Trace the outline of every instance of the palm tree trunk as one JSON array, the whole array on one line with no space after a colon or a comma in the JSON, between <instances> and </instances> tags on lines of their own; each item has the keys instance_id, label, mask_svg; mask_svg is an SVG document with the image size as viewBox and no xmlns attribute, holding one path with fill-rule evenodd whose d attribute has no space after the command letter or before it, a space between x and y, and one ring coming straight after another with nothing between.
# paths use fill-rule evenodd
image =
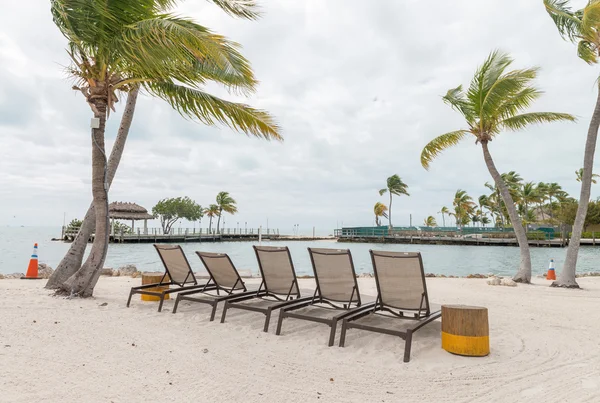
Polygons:
<instances>
[{"instance_id":1,"label":"palm tree trunk","mask_svg":"<svg viewBox=\"0 0 600 403\"><path fill-rule=\"evenodd\" d=\"M94 285L97 280L106 257L109 233L108 200L107 168L107 162L105 153L104 136L107 104L105 99L97 98L91 101L95 108L95 117L100 120L99 128L92 130L92 185L93 203L96 217L95 224L95 233L94 240L90 254L80 269L70 277L60 286L60 290L72 295L83 297L88 297L92 295Z\"/></svg>"},{"instance_id":2,"label":"palm tree trunk","mask_svg":"<svg viewBox=\"0 0 600 403\"><path fill-rule=\"evenodd\" d=\"M500 174L496 168L490 153L489 153L487 141L485 140L481 142L485 163L499 190L510 218L519 244L521 261L519 270L513 279L516 282L530 283L531 279L531 257L527 237L524 229L519 219L514 202L507 187Z\"/></svg>"},{"instance_id":3,"label":"palm tree trunk","mask_svg":"<svg viewBox=\"0 0 600 403\"><path fill-rule=\"evenodd\" d=\"M57 289L81 267L88 241L95 228L95 216L94 205L92 202L86 214L78 233L71 245L67 253L63 258L49 279L45 287L49 289ZM110 156L108 163L108 183L110 188L122 156L128 135L133 120L139 88L137 86L128 93L126 104L118 131Z\"/></svg>"},{"instance_id":4,"label":"palm tree trunk","mask_svg":"<svg viewBox=\"0 0 600 403\"><path fill-rule=\"evenodd\" d=\"M525 201L524 206L525 204L525 219L528 215L528 205ZM526 234L528 231L528 227L526 223L525 225L525 230ZM520 220L518 221L522 223L525 220Z\"/></svg>"},{"instance_id":5,"label":"palm tree trunk","mask_svg":"<svg viewBox=\"0 0 600 403\"><path fill-rule=\"evenodd\" d=\"M219 233L220 223L220 219L222 214L222 210L221 209L218 216L217 229L216 227L217 233L217 234Z\"/></svg>"},{"instance_id":6,"label":"palm tree trunk","mask_svg":"<svg viewBox=\"0 0 600 403\"><path fill-rule=\"evenodd\" d=\"M445 220L444 213L442 213L443 225L445 228Z\"/></svg>"},{"instance_id":7,"label":"palm tree trunk","mask_svg":"<svg viewBox=\"0 0 600 403\"><path fill-rule=\"evenodd\" d=\"M209 234L213 233L212 232L212 222L213 218L214 217L210 216L209 227Z\"/></svg>"},{"instance_id":8,"label":"palm tree trunk","mask_svg":"<svg viewBox=\"0 0 600 403\"><path fill-rule=\"evenodd\" d=\"M556 287L579 288L576 278L576 267L581 237L584 226L591 194L591 188L593 177L593 167L598 131L600 127L600 87L599 89L596 105L592 117L588 131L584 154L583 171L579 202L571 238L569 243L563 268L556 281L552 282L552 286Z\"/></svg>"},{"instance_id":9,"label":"palm tree trunk","mask_svg":"<svg viewBox=\"0 0 600 403\"><path fill-rule=\"evenodd\" d=\"M392 194L390 191L390 199L388 212L389 230L390 233L387 235L392 235L391 233L393 229L392 220Z\"/></svg>"}]
</instances>

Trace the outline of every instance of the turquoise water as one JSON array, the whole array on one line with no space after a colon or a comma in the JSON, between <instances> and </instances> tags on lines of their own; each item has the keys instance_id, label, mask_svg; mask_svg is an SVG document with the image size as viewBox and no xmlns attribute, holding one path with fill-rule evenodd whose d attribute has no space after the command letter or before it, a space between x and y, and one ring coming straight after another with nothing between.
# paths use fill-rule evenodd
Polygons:
<instances>
[{"instance_id":1,"label":"turquoise water","mask_svg":"<svg viewBox=\"0 0 600 403\"><path fill-rule=\"evenodd\" d=\"M287 245L290 249L298 275L312 274L307 247L346 248L351 250L358 274L372 272L368 249L400 251L417 251L422 253L426 272L439 274L465 276L473 273L508 275L514 274L519 262L519 251L517 247L480 246L415 245L338 243L334 241L290 241L286 242L263 242L263 245ZM25 272L35 242L39 243L39 260L54 268L68 249L70 244L49 240L60 235L60 228L34 227L2 227L0 231L0 273ZM194 254L196 250L228 253L238 268L258 273L258 268L252 247L256 242L224 242L222 243L187 243L182 246L193 268L198 271L203 271L201 263ZM156 252L151 244L110 244L105 266L114 268L131 263L136 264L140 271L155 271L162 270L161 263ZM545 273L550 259L555 258L556 268L560 270L567 249L558 248L531 248L534 275ZM582 246L578 266L579 272L600 271L600 247Z\"/></svg>"}]
</instances>

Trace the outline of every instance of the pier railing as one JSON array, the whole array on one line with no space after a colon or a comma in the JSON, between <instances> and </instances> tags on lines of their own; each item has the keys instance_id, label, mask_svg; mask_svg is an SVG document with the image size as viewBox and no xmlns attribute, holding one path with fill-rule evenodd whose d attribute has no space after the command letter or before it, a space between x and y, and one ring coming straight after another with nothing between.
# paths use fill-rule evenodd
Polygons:
<instances>
[{"instance_id":1,"label":"pier railing","mask_svg":"<svg viewBox=\"0 0 600 403\"><path fill-rule=\"evenodd\" d=\"M145 228L136 228L132 231L117 230L113 229L110 235L112 237L126 238L145 237L154 237L158 238L179 236L186 237L219 237L223 236L250 237L257 237L260 231L263 237L275 236L279 236L279 229L275 228L219 228L219 231L215 228L172 228L169 232L165 234L162 228ZM62 240L73 240L79 231L79 228L70 228L62 226Z\"/></svg>"}]
</instances>

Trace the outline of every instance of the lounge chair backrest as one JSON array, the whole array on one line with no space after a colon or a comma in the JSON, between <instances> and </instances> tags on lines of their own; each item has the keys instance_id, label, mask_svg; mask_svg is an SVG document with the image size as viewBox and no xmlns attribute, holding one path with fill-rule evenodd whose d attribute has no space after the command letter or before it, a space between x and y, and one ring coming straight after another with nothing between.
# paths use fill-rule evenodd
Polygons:
<instances>
[{"instance_id":1,"label":"lounge chair backrest","mask_svg":"<svg viewBox=\"0 0 600 403\"><path fill-rule=\"evenodd\" d=\"M430 311L421 253L395 252L374 251L370 250L380 301L383 305L401 310L419 311L428 315Z\"/></svg>"},{"instance_id":2,"label":"lounge chair backrest","mask_svg":"<svg viewBox=\"0 0 600 403\"><path fill-rule=\"evenodd\" d=\"M338 302L355 303L360 304L360 297L353 263L350 250L343 249L308 248L316 280L318 294L324 299Z\"/></svg>"},{"instance_id":3,"label":"lounge chair backrest","mask_svg":"<svg viewBox=\"0 0 600 403\"><path fill-rule=\"evenodd\" d=\"M183 251L179 245L174 245L154 244L155 247L160 257L172 283L182 286L187 283L198 284L189 263Z\"/></svg>"},{"instance_id":4,"label":"lounge chair backrest","mask_svg":"<svg viewBox=\"0 0 600 403\"><path fill-rule=\"evenodd\" d=\"M265 288L268 293L283 295L300 296L298 285L290 253L288 247L255 246L254 247Z\"/></svg>"},{"instance_id":5,"label":"lounge chair backrest","mask_svg":"<svg viewBox=\"0 0 600 403\"><path fill-rule=\"evenodd\" d=\"M223 253L214 253L195 251L206 268L209 274L219 288L232 290L241 289L245 289L244 284L239 274L228 255Z\"/></svg>"}]
</instances>

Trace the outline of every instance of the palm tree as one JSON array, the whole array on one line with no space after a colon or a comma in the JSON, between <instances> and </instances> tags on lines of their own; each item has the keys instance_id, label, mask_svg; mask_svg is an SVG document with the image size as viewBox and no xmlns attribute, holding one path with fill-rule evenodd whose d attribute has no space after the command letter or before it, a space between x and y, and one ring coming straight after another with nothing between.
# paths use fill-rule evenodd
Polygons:
<instances>
[{"instance_id":1,"label":"palm tree","mask_svg":"<svg viewBox=\"0 0 600 403\"><path fill-rule=\"evenodd\" d=\"M523 185L520 191L520 200L524 207L524 211L527 216L530 211L530 205L538 202L540 199L539 193L537 191L536 184L532 182L528 182ZM528 223L534 222L535 218L533 221L529 220L528 219ZM533 213L534 217L535 215L534 211Z\"/></svg>"},{"instance_id":2,"label":"palm tree","mask_svg":"<svg viewBox=\"0 0 600 403\"><path fill-rule=\"evenodd\" d=\"M495 226L500 220L502 228L504 225L503 203L499 189L496 185L493 185L487 182L483 185L492 191L492 194L488 198L488 203L496 215Z\"/></svg>"},{"instance_id":3,"label":"palm tree","mask_svg":"<svg viewBox=\"0 0 600 403\"><path fill-rule=\"evenodd\" d=\"M219 207L215 204L210 204L208 208L206 208L204 212L206 216L210 217L209 224L209 234L213 233L212 232L212 222L214 217L219 216Z\"/></svg>"},{"instance_id":4,"label":"palm tree","mask_svg":"<svg viewBox=\"0 0 600 403\"><path fill-rule=\"evenodd\" d=\"M550 213L551 221L553 218L553 210L552 197L556 196L562 192L562 187L557 183L551 183L547 184L547 194L549 199L550 207Z\"/></svg>"},{"instance_id":5,"label":"palm tree","mask_svg":"<svg viewBox=\"0 0 600 403\"><path fill-rule=\"evenodd\" d=\"M86 214L79 230L69 249L47 282L44 288L53 289L57 289L81 267L85 251L89 240L95 229L95 223L96 217L93 203L91 203ZM127 95L127 99L120 124L107 165L107 171L108 187L110 188L122 156L129 131L132 123L139 91L139 87L134 87Z\"/></svg>"},{"instance_id":6,"label":"palm tree","mask_svg":"<svg viewBox=\"0 0 600 403\"><path fill-rule=\"evenodd\" d=\"M494 51L478 69L467 91L463 91L462 86L449 90L443 100L462 114L466 121L468 128L446 133L436 138L426 145L421 154L421 163L427 170L432 161L444 150L473 135L476 143L481 145L486 165L499 190L511 220L520 246L521 260L520 269L514 278L515 281L529 283L531 278L531 261L528 241L509 190L497 169L489 151L489 143L504 130L521 130L532 124L565 120L574 121L574 117L568 114L543 112L521 113L531 105L542 93L531 84L537 73L537 68L507 71L513 60L506 54Z\"/></svg>"},{"instance_id":7,"label":"palm tree","mask_svg":"<svg viewBox=\"0 0 600 403\"><path fill-rule=\"evenodd\" d=\"M387 187L379 190L379 194L382 195L389 191L390 198L388 210L389 210L388 215L389 226L390 232L393 228L392 221L392 196L395 195L399 196L403 195L410 196L408 192L408 187L397 174L395 174L387 178Z\"/></svg>"},{"instance_id":8,"label":"palm tree","mask_svg":"<svg viewBox=\"0 0 600 403\"><path fill-rule=\"evenodd\" d=\"M537 183L536 192L538 195L538 205L542 216L542 220L545 221L544 204L548 195L548 188L549 184L542 182Z\"/></svg>"},{"instance_id":9,"label":"palm tree","mask_svg":"<svg viewBox=\"0 0 600 403\"><path fill-rule=\"evenodd\" d=\"M569 6L569 0L544 0L544 6L556 25L561 36L565 39L577 44L577 55L588 64L597 64L600 60L600 34L600 19L598 15L600 4L597 0L590 0L583 9L573 11ZM584 153L584 161L581 179L581 189L576 216L564 264L557 280L553 282L551 286L556 286L572 288L579 288L576 279L576 268L581 236L584 228L593 180L593 173L594 157L598 133L600 126L600 91L598 91L596 104L588 130Z\"/></svg>"},{"instance_id":10,"label":"palm tree","mask_svg":"<svg viewBox=\"0 0 600 403\"><path fill-rule=\"evenodd\" d=\"M90 296L106 257L108 237L108 180L104 138L105 124L118 99L119 94L142 88L148 93L166 101L183 115L210 125L220 123L243 132L268 139L280 139L277 126L266 112L223 100L203 91L203 85L209 80L248 93L256 83L248 63L237 50L237 45L186 18L177 17L169 12L177 1L163 0L117 0L109 2L97 0L51 0L51 10L55 23L68 41L68 51L72 64L68 71L75 82L74 89L82 93L92 111L92 195L96 218L94 244L86 262L59 287L63 292L83 296ZM229 0L212 0L230 14L256 18L254 2Z\"/></svg>"},{"instance_id":11,"label":"palm tree","mask_svg":"<svg viewBox=\"0 0 600 403\"><path fill-rule=\"evenodd\" d=\"M444 206L445 207L442 207L439 213L443 214L442 215L443 223L444 228L445 226L445 220L444 215L446 214L450 214L450 212L448 208Z\"/></svg>"},{"instance_id":12,"label":"palm tree","mask_svg":"<svg viewBox=\"0 0 600 403\"><path fill-rule=\"evenodd\" d=\"M575 171L577 183L582 181L583 173L583 168L578 169L580 170ZM599 178L600 176L600 175L592 173L592 177L591 182L593 184L597 184L596 178Z\"/></svg>"},{"instance_id":13,"label":"palm tree","mask_svg":"<svg viewBox=\"0 0 600 403\"><path fill-rule=\"evenodd\" d=\"M435 218L432 216L428 216L424 221L424 226L427 227L436 227L437 225Z\"/></svg>"},{"instance_id":14,"label":"palm tree","mask_svg":"<svg viewBox=\"0 0 600 403\"><path fill-rule=\"evenodd\" d=\"M236 201L229 195L229 192L222 191L217 194L216 199L216 203L218 207L218 216L217 229L217 233L219 233L220 224L220 220L223 212L230 213L228 214L233 214L237 213Z\"/></svg>"},{"instance_id":15,"label":"palm tree","mask_svg":"<svg viewBox=\"0 0 600 403\"><path fill-rule=\"evenodd\" d=\"M480 217L480 219L483 218L484 212L483 214L483 209L484 207L489 209L490 204L490 200L488 196L486 195L482 195L478 198Z\"/></svg>"},{"instance_id":16,"label":"palm tree","mask_svg":"<svg viewBox=\"0 0 600 403\"><path fill-rule=\"evenodd\" d=\"M509 171L511 172L501 174L502 181L507 185L510 194L513 200L517 204L521 202L521 191L522 183L523 179L521 177L518 173L514 171Z\"/></svg>"},{"instance_id":17,"label":"palm tree","mask_svg":"<svg viewBox=\"0 0 600 403\"><path fill-rule=\"evenodd\" d=\"M388 209L386 205L380 202L377 202L374 206L374 210L376 227L381 225L380 217L388 218L388 217L387 213Z\"/></svg>"},{"instance_id":18,"label":"palm tree","mask_svg":"<svg viewBox=\"0 0 600 403\"><path fill-rule=\"evenodd\" d=\"M485 227L487 223L488 225L490 222L490 221L488 217L484 215L485 216L482 216L481 220L483 227Z\"/></svg>"},{"instance_id":19,"label":"palm tree","mask_svg":"<svg viewBox=\"0 0 600 403\"><path fill-rule=\"evenodd\" d=\"M454 214L457 222L457 226L461 225L465 225L469 223L472 214L475 208L475 204L465 190L458 189L455 194L453 205L455 210Z\"/></svg>"}]
</instances>

